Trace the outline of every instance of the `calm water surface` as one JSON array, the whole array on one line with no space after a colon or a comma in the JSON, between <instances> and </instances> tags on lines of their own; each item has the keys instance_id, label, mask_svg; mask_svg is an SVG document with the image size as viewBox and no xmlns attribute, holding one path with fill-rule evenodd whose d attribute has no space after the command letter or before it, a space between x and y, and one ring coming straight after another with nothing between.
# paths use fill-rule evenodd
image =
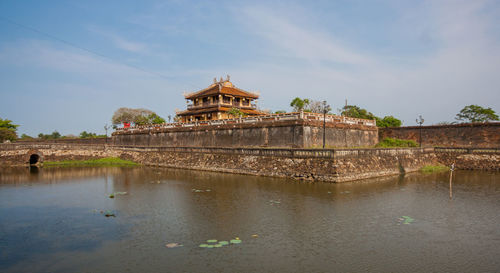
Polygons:
<instances>
[{"instance_id":1,"label":"calm water surface","mask_svg":"<svg viewBox=\"0 0 500 273\"><path fill-rule=\"evenodd\" d=\"M500 272L500 173L458 171L454 180L454 198L449 200L448 173L424 175L418 174L342 184L309 183L292 180L168 169L138 168L45 168L40 170L0 169L0 272L7 272L494 272ZM207 239L228 240L239 237L243 243L210 249L199 248ZM117 217L105 217L100 211L112 210ZM181 243L182 247L168 249L166 243ZM402 215L414 218L413 222L404 225ZM114 192L128 192L111 199L107 196Z\"/></svg>"}]
</instances>

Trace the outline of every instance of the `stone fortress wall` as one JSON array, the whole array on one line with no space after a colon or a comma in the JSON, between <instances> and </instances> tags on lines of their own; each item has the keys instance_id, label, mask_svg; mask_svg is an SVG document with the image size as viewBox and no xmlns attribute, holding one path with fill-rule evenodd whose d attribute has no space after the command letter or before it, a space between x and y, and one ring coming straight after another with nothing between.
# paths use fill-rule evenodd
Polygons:
<instances>
[{"instance_id":1,"label":"stone fortress wall","mask_svg":"<svg viewBox=\"0 0 500 273\"><path fill-rule=\"evenodd\" d=\"M325 121L325 142L327 147L367 147L375 145L378 140L378 133L375 121L337 116L311 113L287 113L262 116L191 123L177 123L160 125L152 127L137 127L125 129L120 129L113 133L112 142L115 145L153 146L160 147L273 147L310 148L323 147L323 121Z\"/></svg>"},{"instance_id":2,"label":"stone fortress wall","mask_svg":"<svg viewBox=\"0 0 500 273\"><path fill-rule=\"evenodd\" d=\"M4 166L19 165L26 166L34 153L39 157L40 162L47 161L78 160L112 157L117 157L134 161L147 166L165 167L277 177L330 182L344 182L376 177L399 174L416 171L425 165L440 164L449 165L454 162L458 169L491 170L500 170L500 149L485 148L481 149L423 148L369 149L300 149L278 148L219 148L197 147L153 147L69 144L53 144L0 144L0 167Z\"/></svg>"}]
</instances>

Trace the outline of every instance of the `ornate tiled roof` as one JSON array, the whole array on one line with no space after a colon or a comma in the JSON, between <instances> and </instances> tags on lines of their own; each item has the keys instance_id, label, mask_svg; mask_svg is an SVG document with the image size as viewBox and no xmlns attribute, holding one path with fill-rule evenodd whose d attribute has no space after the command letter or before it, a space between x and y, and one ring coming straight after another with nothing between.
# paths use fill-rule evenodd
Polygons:
<instances>
[{"instance_id":1,"label":"ornate tiled roof","mask_svg":"<svg viewBox=\"0 0 500 273\"><path fill-rule=\"evenodd\" d=\"M237 97L239 97L256 99L260 98L258 94L253 93L240 89L236 87L228 80L216 82L214 78L214 83L208 87L199 91L185 95L185 99L194 100L192 99L214 95L220 95L218 94L231 95Z\"/></svg>"}]
</instances>

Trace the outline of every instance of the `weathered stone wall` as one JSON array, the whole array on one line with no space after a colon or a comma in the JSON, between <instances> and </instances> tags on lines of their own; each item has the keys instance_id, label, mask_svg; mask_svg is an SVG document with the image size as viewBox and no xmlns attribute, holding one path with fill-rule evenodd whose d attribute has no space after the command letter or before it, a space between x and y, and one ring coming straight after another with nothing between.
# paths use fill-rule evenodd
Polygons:
<instances>
[{"instance_id":1,"label":"weathered stone wall","mask_svg":"<svg viewBox=\"0 0 500 273\"><path fill-rule=\"evenodd\" d=\"M177 128L166 128L159 130L146 130L134 132L124 132L114 133L112 141L113 145L184 147L279 147L302 148L321 147L323 142L323 132L322 123L316 121L295 120L291 121L285 121L263 122L248 124L243 123L230 125L189 127ZM366 147L375 145L378 139L377 128L362 125L334 124L326 124L326 147Z\"/></svg>"},{"instance_id":2,"label":"weathered stone wall","mask_svg":"<svg viewBox=\"0 0 500 273\"><path fill-rule=\"evenodd\" d=\"M398 174L402 172L408 172L415 171L428 164L437 163L436 158L432 150L418 149L388 149L330 150L324 154L318 154L310 157L310 153L319 153L323 151L305 151L309 155L289 157L286 153L278 156L255 155L237 152L231 153L225 153L211 152L213 153L187 151L169 151L161 148L139 149L122 149L121 157L147 165L222 172L302 179L331 182L344 182L373 177ZM280 154L280 150L269 150L276 154Z\"/></svg>"},{"instance_id":3,"label":"weathered stone wall","mask_svg":"<svg viewBox=\"0 0 500 273\"><path fill-rule=\"evenodd\" d=\"M449 147L479 147L496 148L500 147L500 125L499 121L494 123L484 123L462 124L435 126L423 126L420 128L417 126L393 128L383 128L379 129L379 141L386 137L402 139L409 139L419 142L420 129L422 133L422 145L430 147L434 146Z\"/></svg>"},{"instance_id":4,"label":"weathered stone wall","mask_svg":"<svg viewBox=\"0 0 500 273\"><path fill-rule=\"evenodd\" d=\"M108 157L112 156L117 158L121 153L105 145L90 145L68 144L53 144L0 144L0 166L25 165L29 163L29 159L32 154L36 154L40 156L40 162L49 161L78 160L83 160Z\"/></svg>"},{"instance_id":5,"label":"weathered stone wall","mask_svg":"<svg viewBox=\"0 0 500 273\"><path fill-rule=\"evenodd\" d=\"M500 171L500 149L481 149L459 148L436 148L435 151L438 161L442 164L449 166L454 163L457 169L468 170L483 170Z\"/></svg>"},{"instance_id":6,"label":"weathered stone wall","mask_svg":"<svg viewBox=\"0 0 500 273\"><path fill-rule=\"evenodd\" d=\"M491 150L477 151L470 149L445 149L423 148L389 149L280 149L245 148L146 147L119 147L100 145L63 145L59 144L33 145L12 145L1 144L0 149L0 165L26 165L31 153L37 153L46 161L75 160L108 157L118 157L131 160L146 165L245 174L302 179L331 182L343 182L415 171L426 165L430 165L439 163L449 165L454 162L458 169L491 170L500 170L500 150Z\"/></svg>"}]
</instances>

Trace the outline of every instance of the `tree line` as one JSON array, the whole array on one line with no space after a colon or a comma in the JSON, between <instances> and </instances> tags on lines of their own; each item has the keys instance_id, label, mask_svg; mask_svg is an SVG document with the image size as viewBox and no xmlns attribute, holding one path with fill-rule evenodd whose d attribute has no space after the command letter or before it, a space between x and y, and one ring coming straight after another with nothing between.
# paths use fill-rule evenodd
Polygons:
<instances>
[{"instance_id":1,"label":"tree line","mask_svg":"<svg viewBox=\"0 0 500 273\"><path fill-rule=\"evenodd\" d=\"M166 122L165 119L159 116L154 112L150 110L141 108L137 109L122 107L115 111L112 117L112 123L114 128L123 123L133 123L137 125L142 125L161 124ZM498 121L499 117L491 107L485 108L478 105L467 105L455 115L455 120L462 123L471 122L483 122ZM349 117L376 120L377 127L398 127L403 124L400 120L391 115L385 116L383 118L376 116L367 110L355 105L345 105L340 111L341 115ZM320 113L326 112L330 114L331 108L322 102L308 99L302 99L297 97L293 99L290 105L296 113L301 111ZM0 118L0 143L7 141L14 141L18 139L27 140L36 138L23 133L19 139L17 134L17 130L20 125L14 124L12 120ZM37 139L44 139L79 138L94 138L105 137L108 135L99 135L92 132L82 131L78 136L72 135L63 136L56 130L49 134L38 133ZM240 109L234 108L227 112L234 116L244 116ZM274 113L283 113L286 111L280 110ZM170 114L167 119L171 122ZM177 117L174 117L174 121L177 121ZM109 128L105 126L106 131Z\"/></svg>"}]
</instances>

